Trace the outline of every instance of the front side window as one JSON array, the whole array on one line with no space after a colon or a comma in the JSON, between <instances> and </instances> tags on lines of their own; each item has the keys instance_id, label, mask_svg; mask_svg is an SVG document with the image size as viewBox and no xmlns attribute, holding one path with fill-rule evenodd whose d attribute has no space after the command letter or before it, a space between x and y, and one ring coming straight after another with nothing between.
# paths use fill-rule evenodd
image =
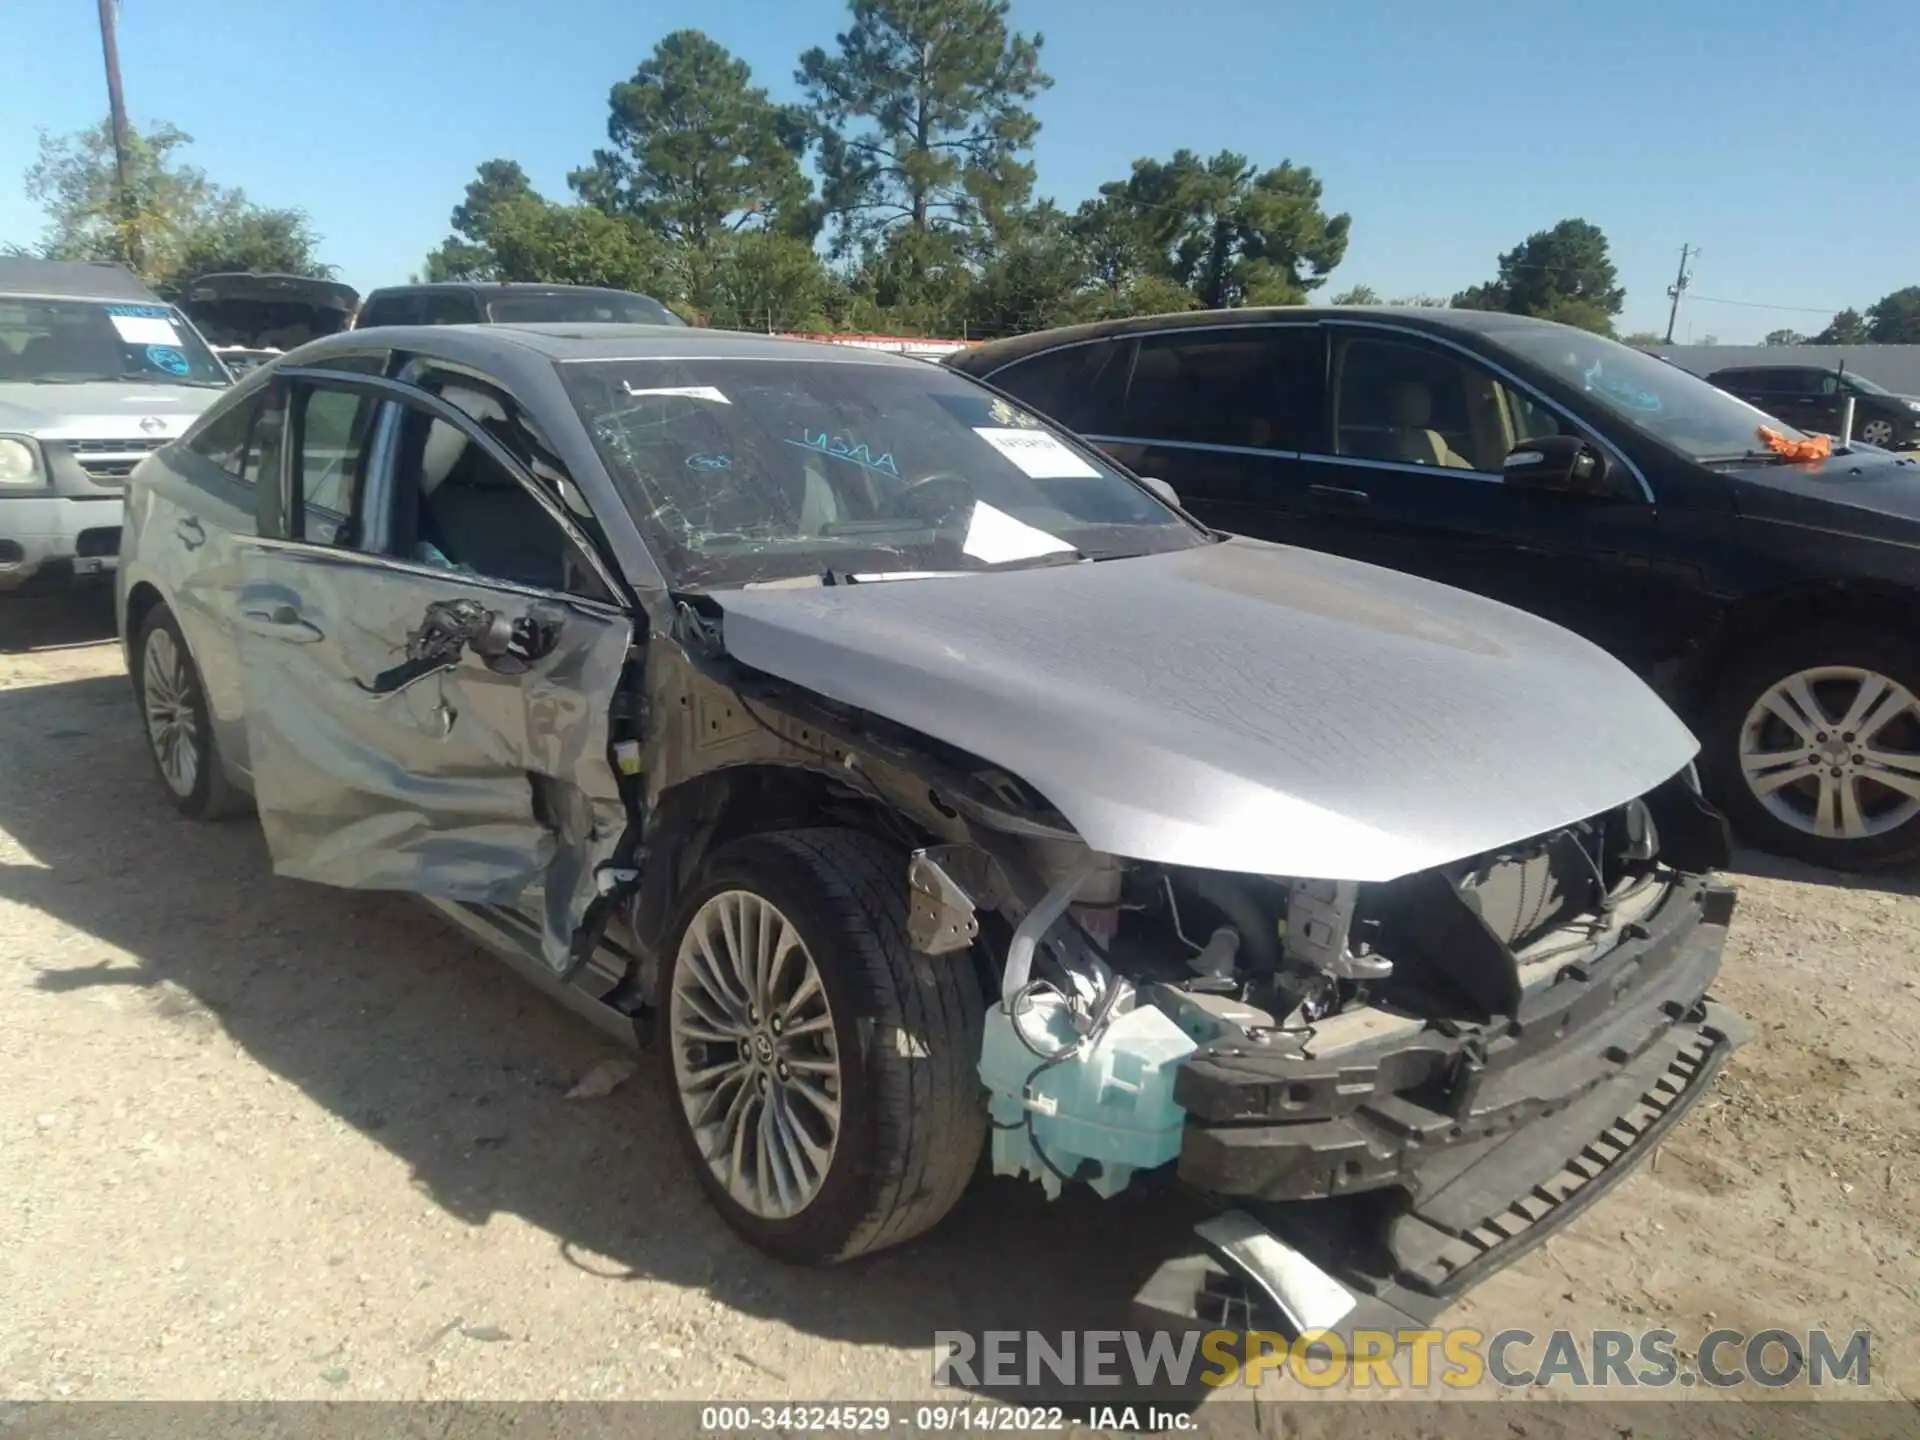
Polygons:
<instances>
[{"instance_id":1,"label":"front side window","mask_svg":"<svg viewBox=\"0 0 1920 1440\"><path fill-rule=\"evenodd\" d=\"M296 504L289 530L293 537L321 544L356 544L354 519L379 402L374 396L349 390L318 387L299 391L296 400L301 415L300 446L295 456Z\"/></svg>"},{"instance_id":2,"label":"front side window","mask_svg":"<svg viewBox=\"0 0 1920 1440\"><path fill-rule=\"evenodd\" d=\"M1206 536L1136 484L1030 412L939 366L850 361L645 359L566 362L561 373L595 446L673 585L706 588L839 573L954 571L1138 554L1206 544Z\"/></svg>"},{"instance_id":3,"label":"front side window","mask_svg":"<svg viewBox=\"0 0 1920 1440\"><path fill-rule=\"evenodd\" d=\"M0 383L72 384L106 382L226 388L231 377L180 314L170 306L71 299L0 299Z\"/></svg>"},{"instance_id":4,"label":"front side window","mask_svg":"<svg viewBox=\"0 0 1920 1440\"><path fill-rule=\"evenodd\" d=\"M397 452L395 549L403 558L452 572L605 601L613 598L572 538L517 476L462 428L424 410L407 407L401 422ZM489 386L455 377L432 386L437 395L514 453L508 438L516 429L505 395Z\"/></svg>"},{"instance_id":5,"label":"front side window","mask_svg":"<svg viewBox=\"0 0 1920 1440\"><path fill-rule=\"evenodd\" d=\"M1128 439L1294 451L1312 447L1320 403L1323 341L1320 330L1312 325L1149 334L1140 338L1119 430Z\"/></svg>"},{"instance_id":6,"label":"front side window","mask_svg":"<svg viewBox=\"0 0 1920 1440\"><path fill-rule=\"evenodd\" d=\"M1336 364L1335 424L1338 454L1352 458L1491 474L1501 473L1507 454L1521 442L1566 433L1560 418L1534 398L1516 390L1464 356L1437 348L1391 340L1349 337L1340 347Z\"/></svg>"},{"instance_id":7,"label":"front side window","mask_svg":"<svg viewBox=\"0 0 1920 1440\"><path fill-rule=\"evenodd\" d=\"M1529 366L1549 372L1600 411L1702 463L1775 458L1758 432L1765 426L1794 440L1804 434L1687 371L1600 336L1563 326L1517 325L1485 332L1484 340Z\"/></svg>"}]
</instances>

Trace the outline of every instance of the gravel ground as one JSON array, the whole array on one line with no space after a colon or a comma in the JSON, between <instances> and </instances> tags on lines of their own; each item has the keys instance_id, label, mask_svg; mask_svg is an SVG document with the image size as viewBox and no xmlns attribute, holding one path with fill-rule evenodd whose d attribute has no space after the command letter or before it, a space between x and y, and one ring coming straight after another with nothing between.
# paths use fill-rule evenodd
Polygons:
<instances>
[{"instance_id":1,"label":"gravel ground","mask_svg":"<svg viewBox=\"0 0 1920 1440\"><path fill-rule=\"evenodd\" d=\"M597 1099L566 1095L615 1049L406 898L325 890L275 878L252 822L198 828L174 817L150 772L104 606L68 600L0 608L0 1281L0 1398L357 1399L904 1398L925 1394L933 1328L1074 1328L1107 1325L1183 1222L1172 1199L1043 1202L1036 1186L994 1181L927 1240L839 1272L790 1272L750 1253L708 1212L681 1162L646 1074ZM1739 868L1740 908L1719 994L1754 1022L1755 1037L1650 1165L1543 1248L1481 1287L1447 1319L1485 1329L1671 1326L1686 1345L1715 1326L1872 1331L1875 1395L1920 1398L1920 960L1920 880L1854 881L1747 856Z\"/></svg>"}]
</instances>

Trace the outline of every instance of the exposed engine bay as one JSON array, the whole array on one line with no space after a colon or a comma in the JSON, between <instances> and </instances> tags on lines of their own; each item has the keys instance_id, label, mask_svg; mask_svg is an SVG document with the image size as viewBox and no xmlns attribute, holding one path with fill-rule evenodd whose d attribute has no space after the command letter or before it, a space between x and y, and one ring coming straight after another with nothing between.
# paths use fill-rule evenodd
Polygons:
<instances>
[{"instance_id":1,"label":"exposed engine bay","mask_svg":"<svg viewBox=\"0 0 1920 1440\"><path fill-rule=\"evenodd\" d=\"M1286 1098L1279 1118L1304 1121L1339 1107L1314 1103L1317 1077L1340 1072L1345 1057L1367 1057L1374 1068L1399 1045L1402 1058L1386 1066L1388 1090L1432 1088L1414 1060L1434 1032L1453 1040L1498 1035L1563 976L1608 954L1671 900L1683 874L1660 858L1660 833L1647 800L1625 806L1500 851L1390 882L1370 884L1243 875L1125 862L1052 840L1026 839L1024 856L1047 890L1016 922L1007 938L999 1004L989 1015L980 1070L991 1094L995 1170L1034 1177L1054 1196L1075 1179L1111 1196L1141 1170L1167 1164L1181 1155L1193 1087L1180 1077L1196 1058L1222 1059L1267 1076ZM1005 898L996 863L959 846L918 852L910 872L915 944L931 953L976 943L979 910ZM1344 1088L1370 1097L1381 1086L1353 1070ZM1401 1180L1397 1166L1370 1177L1375 1185Z\"/></svg>"}]
</instances>

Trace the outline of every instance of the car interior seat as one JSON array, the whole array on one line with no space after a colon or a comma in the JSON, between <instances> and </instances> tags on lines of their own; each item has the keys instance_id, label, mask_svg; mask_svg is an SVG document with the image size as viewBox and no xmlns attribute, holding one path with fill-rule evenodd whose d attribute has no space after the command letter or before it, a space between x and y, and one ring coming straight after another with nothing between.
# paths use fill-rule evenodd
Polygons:
<instances>
[{"instance_id":1,"label":"car interior seat","mask_svg":"<svg viewBox=\"0 0 1920 1440\"><path fill-rule=\"evenodd\" d=\"M485 576L548 588L561 588L567 540L550 515L514 476L452 425L433 419L423 445L419 469L416 539L430 545L448 560ZM449 386L440 395L481 424L507 422L505 411L495 398L483 392Z\"/></svg>"},{"instance_id":2,"label":"car interior seat","mask_svg":"<svg viewBox=\"0 0 1920 1440\"><path fill-rule=\"evenodd\" d=\"M1433 409L1432 393L1428 385L1415 381L1401 381L1389 386L1388 407L1394 458L1406 463L1473 469L1471 462L1454 450L1439 431L1430 428Z\"/></svg>"}]
</instances>

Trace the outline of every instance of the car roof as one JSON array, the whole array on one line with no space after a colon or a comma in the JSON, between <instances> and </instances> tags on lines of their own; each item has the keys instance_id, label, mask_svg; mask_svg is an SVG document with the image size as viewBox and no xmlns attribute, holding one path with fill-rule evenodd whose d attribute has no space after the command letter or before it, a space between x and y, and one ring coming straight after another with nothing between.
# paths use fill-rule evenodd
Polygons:
<instances>
[{"instance_id":1,"label":"car roof","mask_svg":"<svg viewBox=\"0 0 1920 1440\"><path fill-rule=\"evenodd\" d=\"M642 293L611 286L588 286L557 283L525 282L484 282L448 281L411 283L381 287L369 292L367 299L404 293L433 292L482 293L488 294L523 293L538 294L580 292L607 294L638 295Z\"/></svg>"},{"instance_id":2,"label":"car roof","mask_svg":"<svg viewBox=\"0 0 1920 1440\"><path fill-rule=\"evenodd\" d=\"M108 262L53 261L21 256L0 256L0 294L35 297L133 301L152 305L165 303L123 266Z\"/></svg>"},{"instance_id":3,"label":"car roof","mask_svg":"<svg viewBox=\"0 0 1920 1440\"><path fill-rule=\"evenodd\" d=\"M1365 305L1256 307L1178 312L1101 321L1027 334L980 344L953 357L948 364L978 374L1033 354L1065 345L1112 337L1148 334L1159 331L1230 327L1290 321L1296 323L1338 319L1371 320L1388 319L1408 327L1439 333L1483 333L1526 328L1566 328L1549 321L1501 312L1431 307Z\"/></svg>"},{"instance_id":4,"label":"car roof","mask_svg":"<svg viewBox=\"0 0 1920 1440\"><path fill-rule=\"evenodd\" d=\"M926 362L912 357L818 341L795 340L755 333L680 326L591 322L511 322L484 325L384 326L353 330L315 340L295 351L295 364L337 353L387 348L457 360L485 368L500 365L502 379L511 378L507 371L535 358L553 364L593 361L689 358L802 360L820 363L885 365L925 372Z\"/></svg>"}]
</instances>

